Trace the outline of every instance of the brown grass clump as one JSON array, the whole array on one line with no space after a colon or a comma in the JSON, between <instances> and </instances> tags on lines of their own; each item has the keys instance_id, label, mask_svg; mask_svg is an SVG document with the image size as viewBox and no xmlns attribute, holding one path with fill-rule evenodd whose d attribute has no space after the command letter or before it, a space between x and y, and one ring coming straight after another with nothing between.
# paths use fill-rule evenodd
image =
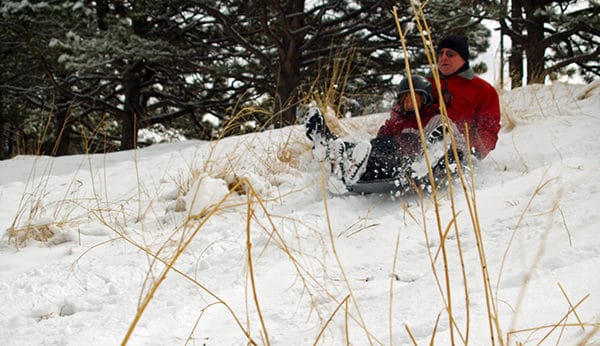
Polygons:
<instances>
[{"instance_id":1,"label":"brown grass clump","mask_svg":"<svg viewBox=\"0 0 600 346\"><path fill-rule=\"evenodd\" d=\"M28 225L23 227L15 228L17 227L12 227L7 231L9 243L14 244L18 248L23 247L27 245L29 240L33 239L39 242L47 242L56 235L56 231L54 230L55 226L51 224L42 224L40 225Z\"/></svg>"},{"instance_id":2,"label":"brown grass clump","mask_svg":"<svg viewBox=\"0 0 600 346\"><path fill-rule=\"evenodd\" d=\"M505 107L502 107L501 117L501 121L504 129L508 132L512 131L517 125L516 121L514 119L512 112L508 107L504 106Z\"/></svg>"}]
</instances>

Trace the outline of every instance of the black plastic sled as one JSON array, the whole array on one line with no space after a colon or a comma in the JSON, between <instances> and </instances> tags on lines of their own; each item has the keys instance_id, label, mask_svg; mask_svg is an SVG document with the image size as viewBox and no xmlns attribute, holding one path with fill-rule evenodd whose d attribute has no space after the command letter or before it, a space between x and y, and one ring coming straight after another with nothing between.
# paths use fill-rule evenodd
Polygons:
<instances>
[{"instance_id":1,"label":"black plastic sled","mask_svg":"<svg viewBox=\"0 0 600 346\"><path fill-rule=\"evenodd\" d=\"M398 197L413 194L417 189L424 192L429 192L431 191L429 179L426 175L425 177L408 179L400 177L396 177L381 179L361 181L354 184L346 184L345 186L349 194L389 194L395 197ZM447 183L447 176L443 172L435 171L435 184L439 189Z\"/></svg>"},{"instance_id":2,"label":"black plastic sled","mask_svg":"<svg viewBox=\"0 0 600 346\"><path fill-rule=\"evenodd\" d=\"M352 193L365 194L391 194L397 196L402 195L411 190L411 187L402 184L399 178L395 177L395 178L380 179L376 180L360 181L354 184L347 184L346 187L348 191Z\"/></svg>"}]
</instances>

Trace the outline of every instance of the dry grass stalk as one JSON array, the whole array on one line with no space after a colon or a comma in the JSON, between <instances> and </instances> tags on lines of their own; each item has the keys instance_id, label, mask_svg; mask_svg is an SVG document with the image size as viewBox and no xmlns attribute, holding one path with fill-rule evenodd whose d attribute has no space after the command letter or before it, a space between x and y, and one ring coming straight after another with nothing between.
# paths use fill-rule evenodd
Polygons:
<instances>
[{"instance_id":1,"label":"dry grass stalk","mask_svg":"<svg viewBox=\"0 0 600 346\"><path fill-rule=\"evenodd\" d=\"M582 331L585 331L585 329L584 325L576 311L564 288L563 287L559 282L558 285L569 306L576 318L578 322L581 326Z\"/></svg>"},{"instance_id":2,"label":"dry grass stalk","mask_svg":"<svg viewBox=\"0 0 600 346\"><path fill-rule=\"evenodd\" d=\"M106 223L107 226L112 227L115 232L128 242L142 250L150 256L155 263L161 263L166 266L159 275L147 281L148 288L145 295L140 297L140 307L128 332L123 341L123 345L127 342L146 308L154 296L157 289L164 280L166 273L170 270L176 272L200 287L216 299L219 303L225 305L240 328L248 338L250 344L257 344L250 335L249 328L243 327L239 319L225 301L221 299L197 281L177 269L174 265L176 260L206 222L221 208L225 206L223 202L240 188L234 186L226 197L210 212L204 214L202 219L195 219L190 224L186 223L183 227L189 227L195 224L191 232L186 232L186 237L178 242L177 252L166 258L160 255L165 245L157 252L153 252L144 246L138 244L124 235L121 231ZM240 179L239 185L244 185L248 196L248 200L249 205L257 204L266 213L270 223L272 231L271 235L275 237L278 241L278 246L289 256L306 288L308 288L307 284L308 280L316 284L319 280L311 276L310 272L300 266L299 262L294 257L290 248L288 248L272 220L264 203L254 189L251 183L245 179ZM268 344L268 335L265 321L263 320L260 334L264 342ZM248 220L254 217L254 207L249 207L247 216ZM253 297L258 310L259 309L257 296L258 292L254 290ZM254 274L251 272L248 277L252 282ZM330 294L330 298L335 300L334 296ZM175 230L172 237L178 232ZM246 232L250 233L249 227ZM251 267L249 258L249 267ZM254 283L250 284L254 287Z\"/></svg>"},{"instance_id":3,"label":"dry grass stalk","mask_svg":"<svg viewBox=\"0 0 600 346\"><path fill-rule=\"evenodd\" d=\"M501 116L503 127L509 132L513 130L517 125L511 110L507 105L503 105L502 108Z\"/></svg>"},{"instance_id":4,"label":"dry grass stalk","mask_svg":"<svg viewBox=\"0 0 600 346\"><path fill-rule=\"evenodd\" d=\"M249 274L249 278L251 283L253 302L254 301L256 310L261 324L261 329L263 340L266 345L269 345L269 338L267 329L265 323L261 308L259 303L255 280L253 263L252 256L251 228L251 221L254 215L252 203L252 194L247 194L247 206L246 231L247 261Z\"/></svg>"},{"instance_id":5,"label":"dry grass stalk","mask_svg":"<svg viewBox=\"0 0 600 346\"><path fill-rule=\"evenodd\" d=\"M320 331L315 339L313 343L314 346L316 346L327 328L339 310L342 306L346 305L351 295L347 295L337 306L331 314L323 326L322 326ZM346 326L348 325L346 322ZM348 340L348 338L345 339Z\"/></svg>"},{"instance_id":6,"label":"dry grass stalk","mask_svg":"<svg viewBox=\"0 0 600 346\"><path fill-rule=\"evenodd\" d=\"M342 262L338 255L335 243L335 237L333 236L333 232L331 224L331 219L330 215L327 201L325 181L322 176L321 183L321 189L323 197L323 204L325 212L329 237L330 244L332 252L337 263L345 285L346 285L351 300L357 312L358 318L360 322L359 324L364 331L370 344L374 343L373 342L373 337L367 328L366 323L362 315L357 299L356 299L347 276Z\"/></svg>"},{"instance_id":7,"label":"dry grass stalk","mask_svg":"<svg viewBox=\"0 0 600 346\"><path fill-rule=\"evenodd\" d=\"M527 213L536 197L541 193L543 189L551 183L555 178L547 180L545 176L547 172L545 172L537 186L520 216L514 229L501 261L498 278L496 284L496 291L498 291L505 263L508 257L508 253L511 248L517 232ZM523 287L519 296L515 309L518 312L523 301L526 289L536 267L535 265L531 265L529 271L524 280ZM540 261L544 250L541 245L538 249L538 253L535 260L536 263ZM516 322L516 313L510 326L509 330L514 329L514 325Z\"/></svg>"},{"instance_id":8,"label":"dry grass stalk","mask_svg":"<svg viewBox=\"0 0 600 346\"><path fill-rule=\"evenodd\" d=\"M394 299L393 291L394 283L396 280L396 267L400 250L400 228L398 228L396 236L393 261L392 262L392 270L393 276L392 274L390 280L389 297L389 309L388 322L389 336L390 344L394 343L393 342L393 320L392 315L393 297ZM406 206L403 206L403 209L407 209Z\"/></svg>"},{"instance_id":9,"label":"dry grass stalk","mask_svg":"<svg viewBox=\"0 0 600 346\"><path fill-rule=\"evenodd\" d=\"M127 344L141 317L151 301L159 287L164 281L169 271L174 270L174 265L177 260L184 252L191 242L206 223L212 216L216 214L219 209L230 196L232 192L230 191L208 212L198 224L194 226L190 234L183 241L173 256L169 259L163 259L150 253L148 249L140 246L126 237L120 232L117 232L125 239L137 247L142 249L156 260L165 265L165 268L153 282L147 293L143 298L136 314L127 332L122 341L122 345ZM226 303L218 298L228 309L248 339L248 343L256 344L248 332L243 326L233 312ZM216 298L218 297L207 289L206 291Z\"/></svg>"},{"instance_id":10,"label":"dry grass stalk","mask_svg":"<svg viewBox=\"0 0 600 346\"><path fill-rule=\"evenodd\" d=\"M315 79L317 81L321 79L328 81L327 85L321 85L317 82L312 84L308 92L305 96L303 102L308 104L313 103L321 109L327 125L332 132L341 137L351 134L347 127L351 124L343 124L339 121L339 117L343 117L341 109L344 104L345 91L349 80L348 79L351 73L354 51L344 51L342 52L332 52L332 58L328 68L320 69ZM328 73L329 75L322 77L322 75Z\"/></svg>"},{"instance_id":11,"label":"dry grass stalk","mask_svg":"<svg viewBox=\"0 0 600 346\"><path fill-rule=\"evenodd\" d=\"M554 327L550 329L538 343L539 344L543 344L543 343L560 325L564 330L564 324L565 322L568 318L571 313L574 313L576 316L576 308L582 304L590 295L591 294L588 294L583 298L574 306L570 306L569 310L567 312L561 319L558 323L554 325ZM579 326L583 328L585 330L584 326L583 325L579 319ZM557 340L560 341L560 335ZM561 334L562 336L562 331Z\"/></svg>"},{"instance_id":12,"label":"dry grass stalk","mask_svg":"<svg viewBox=\"0 0 600 346\"><path fill-rule=\"evenodd\" d=\"M450 335L451 343L454 344L454 329L452 325L452 300L450 278L448 267L448 259L446 249L445 241L443 241L441 220L437 200L437 189L435 185L435 181L431 167L431 163L425 143L426 143L425 136L419 110L415 109L416 116L422 145L424 149L424 156L428 169L429 178L431 183L432 189L431 195L435 205L437 227L440 239L440 245L443 257L445 272L445 290L446 310L448 311L450 323ZM413 104L417 104L415 91L412 82L412 74L408 57L408 51L404 32L400 24L396 6L393 11L403 49L405 62L406 77L409 82L410 94ZM420 12L416 10L414 2L411 1L411 5L415 14ZM420 21L418 14L415 16L418 26ZM424 30L419 25L420 34L424 35Z\"/></svg>"},{"instance_id":13,"label":"dry grass stalk","mask_svg":"<svg viewBox=\"0 0 600 346\"><path fill-rule=\"evenodd\" d=\"M18 249L26 245L30 239L42 242L49 242L55 237L59 229L75 223L77 216L72 215L79 206L79 201L71 199L71 195L76 195L81 184L77 179L73 179L65 191L63 199L50 203L46 201L50 194L49 181L51 177L54 161L50 160L47 165L41 168L41 173L38 173L40 158L36 158L28 177L18 205L16 214L7 230L8 240Z\"/></svg>"},{"instance_id":14,"label":"dry grass stalk","mask_svg":"<svg viewBox=\"0 0 600 346\"><path fill-rule=\"evenodd\" d=\"M599 331L600 333L600 323L595 323L597 324L589 325L589 324L587 325L593 327L593 330L585 335L580 341L577 345L578 346L584 346L589 345L589 342L593 336L594 337Z\"/></svg>"},{"instance_id":15,"label":"dry grass stalk","mask_svg":"<svg viewBox=\"0 0 600 346\"><path fill-rule=\"evenodd\" d=\"M450 325L449 330L451 342L455 343L454 330L458 332L463 342L468 343L470 326L470 302L467 278L458 228L454 221L450 221L444 230L442 224L439 209L437 187L434 182L433 173L430 168L428 173L432 189L431 196L435 209L438 234L440 240L439 251L442 255L444 266L444 282L445 302ZM477 212L477 208L474 190L470 189L460 165L458 165L458 176L466 200L474 231L477 241L486 299L490 331L491 343L495 344L496 337L502 343L497 311L492 299L493 296L488 272ZM449 261L445 244L449 230L453 224L454 228L462 273L466 311L466 333L463 334L455 324L449 270ZM431 66L438 94L441 94L441 87L440 78L437 68L435 50L433 46L433 40L427 35L430 31L421 6L417 7L416 1L411 1L416 23L422 38L427 58ZM410 84L411 71L403 32L396 13L394 9L400 40L403 45L407 75ZM452 185L452 175L447 170L448 186L448 195L451 203L452 215L452 220L456 219L458 214L455 208L454 191ZM455 160L458 161L458 154L454 137L451 128L447 126L449 130L444 132L444 143L450 143ZM431 167L425 143L424 133L419 113L417 117L420 131L422 145L425 149L425 159L429 167ZM444 101L440 100L440 109L443 122L449 122ZM432 259L432 269L436 278L439 282L435 267L435 255ZM472 158L467 152L469 165L472 168ZM473 181L472 169L471 170L471 182L470 186L474 186ZM411 95L414 99L414 91L411 85ZM448 157L445 157L447 168L448 166ZM467 141L469 140L467 130Z\"/></svg>"},{"instance_id":16,"label":"dry grass stalk","mask_svg":"<svg viewBox=\"0 0 600 346\"><path fill-rule=\"evenodd\" d=\"M418 344L415 338L408 325L405 325L405 329L407 333L408 334L411 341L414 346L417 346Z\"/></svg>"},{"instance_id":17,"label":"dry grass stalk","mask_svg":"<svg viewBox=\"0 0 600 346\"><path fill-rule=\"evenodd\" d=\"M18 228L11 227L7 230L9 244L12 243L18 248L26 246L29 240L33 239L39 242L47 242L54 237L56 233L54 229L54 225L50 224L46 224L36 225L33 224Z\"/></svg>"}]
</instances>

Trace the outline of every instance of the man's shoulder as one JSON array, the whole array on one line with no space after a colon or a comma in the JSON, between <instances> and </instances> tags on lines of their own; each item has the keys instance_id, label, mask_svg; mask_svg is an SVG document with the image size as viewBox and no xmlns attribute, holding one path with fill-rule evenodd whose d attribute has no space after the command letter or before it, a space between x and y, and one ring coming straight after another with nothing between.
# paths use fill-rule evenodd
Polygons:
<instances>
[{"instance_id":1,"label":"man's shoulder","mask_svg":"<svg viewBox=\"0 0 600 346\"><path fill-rule=\"evenodd\" d=\"M441 76L441 79L446 79L449 81L453 80L465 87L471 86L473 87L487 89L492 89L496 91L492 84L491 84L482 78L474 74L471 69L445 78ZM436 80L431 72L426 75L427 79L433 84Z\"/></svg>"},{"instance_id":2,"label":"man's shoulder","mask_svg":"<svg viewBox=\"0 0 600 346\"><path fill-rule=\"evenodd\" d=\"M494 86L490 83L484 79L480 77L475 75L470 81L473 86L486 90L497 92Z\"/></svg>"},{"instance_id":3,"label":"man's shoulder","mask_svg":"<svg viewBox=\"0 0 600 346\"><path fill-rule=\"evenodd\" d=\"M493 88L493 86L488 82L474 73L474 71L470 68L457 74L456 77L460 78L467 81L474 83L472 84L480 85L486 87Z\"/></svg>"},{"instance_id":4,"label":"man's shoulder","mask_svg":"<svg viewBox=\"0 0 600 346\"><path fill-rule=\"evenodd\" d=\"M482 78L476 75L472 79L478 83L492 87L494 87L489 82Z\"/></svg>"},{"instance_id":5,"label":"man's shoulder","mask_svg":"<svg viewBox=\"0 0 600 346\"><path fill-rule=\"evenodd\" d=\"M496 88L490 83L482 78L478 77L477 77L480 82L482 86L482 88L484 88L489 91L489 92L495 94L497 97L498 93L498 92Z\"/></svg>"}]
</instances>

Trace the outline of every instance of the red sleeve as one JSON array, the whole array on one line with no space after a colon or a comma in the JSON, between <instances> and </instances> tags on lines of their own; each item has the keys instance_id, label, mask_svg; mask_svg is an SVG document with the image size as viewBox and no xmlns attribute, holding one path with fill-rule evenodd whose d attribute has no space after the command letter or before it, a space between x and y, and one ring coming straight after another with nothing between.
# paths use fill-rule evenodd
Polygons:
<instances>
[{"instance_id":1,"label":"red sleeve","mask_svg":"<svg viewBox=\"0 0 600 346\"><path fill-rule=\"evenodd\" d=\"M480 84L482 84L475 116L475 122L472 128L476 133L471 133L472 139L472 146L476 148L482 159L488 155L495 147L497 143L501 117L499 99L497 91L490 85L485 82Z\"/></svg>"}]
</instances>

